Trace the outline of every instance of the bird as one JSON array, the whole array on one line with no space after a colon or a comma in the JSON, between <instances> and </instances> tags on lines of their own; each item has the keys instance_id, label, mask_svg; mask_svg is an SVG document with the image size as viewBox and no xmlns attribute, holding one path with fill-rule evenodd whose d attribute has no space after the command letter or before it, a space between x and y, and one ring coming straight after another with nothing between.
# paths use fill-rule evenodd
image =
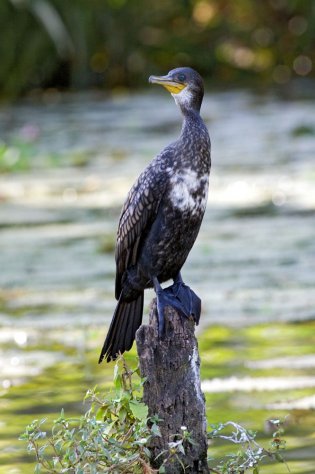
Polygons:
<instances>
[{"instance_id":1,"label":"bird","mask_svg":"<svg viewBox=\"0 0 315 474\"><path fill-rule=\"evenodd\" d=\"M116 267L115 296L118 301L99 359L100 364L105 357L107 362L114 360L121 354L131 349L136 333L142 322L144 294L144 290L153 287L156 292L159 335L163 338L164 328L164 307L170 305L182 315L186 317L192 316L198 325L201 308L201 302L198 296L182 281L181 270L196 239L204 216L208 195L209 179L211 164L211 143L207 128L200 115L200 110L204 94L203 80L199 73L190 67L181 67L170 70L166 76L149 76L149 83L163 86L173 97L182 114L182 128L179 137L160 152L142 172L130 190L122 209L119 221L115 253ZM163 289L160 284L173 279L173 285Z\"/></svg>"}]
</instances>

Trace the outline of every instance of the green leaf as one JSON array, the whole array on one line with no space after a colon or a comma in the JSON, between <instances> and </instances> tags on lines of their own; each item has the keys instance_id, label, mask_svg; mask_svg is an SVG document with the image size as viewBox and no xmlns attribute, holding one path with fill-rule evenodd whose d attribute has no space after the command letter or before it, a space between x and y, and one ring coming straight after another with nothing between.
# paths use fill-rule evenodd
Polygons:
<instances>
[{"instance_id":1,"label":"green leaf","mask_svg":"<svg viewBox=\"0 0 315 474\"><path fill-rule=\"evenodd\" d=\"M144 445L143 450L149 460L151 458L151 454L150 450L146 447Z\"/></svg>"},{"instance_id":2,"label":"green leaf","mask_svg":"<svg viewBox=\"0 0 315 474\"><path fill-rule=\"evenodd\" d=\"M193 446L197 446L200 444L194 440L194 439L189 436L188 438L188 442Z\"/></svg>"},{"instance_id":3,"label":"green leaf","mask_svg":"<svg viewBox=\"0 0 315 474\"><path fill-rule=\"evenodd\" d=\"M104 413L106 412L106 408L105 406L101 406L97 411L96 416L96 420L101 421L105 420L104 419Z\"/></svg>"},{"instance_id":4,"label":"green leaf","mask_svg":"<svg viewBox=\"0 0 315 474\"><path fill-rule=\"evenodd\" d=\"M114 367L114 375L113 379L116 390L120 390L121 389L123 385L122 380L122 376L120 372L120 369L119 362L116 362L115 366Z\"/></svg>"},{"instance_id":5,"label":"green leaf","mask_svg":"<svg viewBox=\"0 0 315 474\"><path fill-rule=\"evenodd\" d=\"M120 390L122 387L122 376L120 374L116 374L118 375L114 378L114 385L116 390Z\"/></svg>"},{"instance_id":6,"label":"green leaf","mask_svg":"<svg viewBox=\"0 0 315 474\"><path fill-rule=\"evenodd\" d=\"M154 424L151 427L151 431L152 435L156 436L161 437L161 433L159 427L156 423L152 423Z\"/></svg>"},{"instance_id":7,"label":"green leaf","mask_svg":"<svg viewBox=\"0 0 315 474\"><path fill-rule=\"evenodd\" d=\"M179 452L181 452L184 456L185 454L185 450L182 444L180 444L182 443L178 444L177 448Z\"/></svg>"},{"instance_id":8,"label":"green leaf","mask_svg":"<svg viewBox=\"0 0 315 474\"><path fill-rule=\"evenodd\" d=\"M129 405L131 410L134 417L140 420L146 420L148 416L148 407L142 402L135 400L130 400Z\"/></svg>"},{"instance_id":9,"label":"green leaf","mask_svg":"<svg viewBox=\"0 0 315 474\"><path fill-rule=\"evenodd\" d=\"M118 415L119 417L119 421L121 422L125 421L127 415L127 411L123 406L119 411Z\"/></svg>"},{"instance_id":10,"label":"green leaf","mask_svg":"<svg viewBox=\"0 0 315 474\"><path fill-rule=\"evenodd\" d=\"M41 472L41 466L40 464L36 464L34 472L34 474L40 474Z\"/></svg>"},{"instance_id":11,"label":"green leaf","mask_svg":"<svg viewBox=\"0 0 315 474\"><path fill-rule=\"evenodd\" d=\"M103 428L103 430L102 430L104 435L108 435L110 433L116 422L117 421L114 421L110 423Z\"/></svg>"}]
</instances>

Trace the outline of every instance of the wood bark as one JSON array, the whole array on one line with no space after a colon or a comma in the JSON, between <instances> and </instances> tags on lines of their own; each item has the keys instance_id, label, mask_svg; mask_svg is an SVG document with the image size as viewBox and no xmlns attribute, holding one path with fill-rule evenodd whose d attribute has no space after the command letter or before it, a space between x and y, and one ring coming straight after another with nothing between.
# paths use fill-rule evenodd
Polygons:
<instances>
[{"instance_id":1,"label":"wood bark","mask_svg":"<svg viewBox=\"0 0 315 474\"><path fill-rule=\"evenodd\" d=\"M193 473L209 473L207 462L207 444L205 402L200 383L200 362L197 341L194 334L195 325L193 320L180 317L176 311L170 307L165 308L165 335L160 339L158 331L156 300L152 301L149 325L142 325L137 332L136 337L137 348L140 362L140 369L142 377L146 378L144 386L144 402L149 406L149 416L156 415L162 420L158 424L162 437L155 436L151 441L152 467L159 468L164 462L164 466L166 474ZM184 442L185 454L180 453L179 458L170 455L168 443L179 439L173 436L182 432L185 426L190 433L194 443Z\"/></svg>"}]
</instances>

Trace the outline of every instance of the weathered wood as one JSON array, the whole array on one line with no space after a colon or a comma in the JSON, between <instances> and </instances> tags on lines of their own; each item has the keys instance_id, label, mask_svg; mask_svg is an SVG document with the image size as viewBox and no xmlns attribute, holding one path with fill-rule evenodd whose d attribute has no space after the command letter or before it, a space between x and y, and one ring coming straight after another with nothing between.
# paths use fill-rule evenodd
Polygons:
<instances>
[{"instance_id":1,"label":"weathered wood","mask_svg":"<svg viewBox=\"0 0 315 474\"><path fill-rule=\"evenodd\" d=\"M165 453L156 458L159 454L168 449L168 442L174 441L174 434L182 432L182 427L187 427L195 444L185 443L185 455L180 453L180 459L185 467L185 471L174 455L164 464L167 474L191 473L209 473L207 462L207 445L205 403L204 396L201 390L199 369L200 363L197 342L194 333L194 322L179 316L173 308L167 307L165 313L165 336L160 340L158 332L156 302L154 299L151 308L149 325L142 325L137 332L136 337L137 348L140 362L141 375L147 379L144 385L144 402L149 406L149 415L158 415L162 421L158 422L162 436L153 438L150 447L152 455L152 467L159 468L168 455Z\"/></svg>"}]
</instances>

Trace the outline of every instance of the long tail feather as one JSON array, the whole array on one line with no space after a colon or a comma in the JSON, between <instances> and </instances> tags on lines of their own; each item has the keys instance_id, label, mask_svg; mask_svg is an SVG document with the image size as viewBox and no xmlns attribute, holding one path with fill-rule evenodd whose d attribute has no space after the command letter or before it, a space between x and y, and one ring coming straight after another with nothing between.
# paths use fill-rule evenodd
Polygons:
<instances>
[{"instance_id":1,"label":"long tail feather","mask_svg":"<svg viewBox=\"0 0 315 474\"><path fill-rule=\"evenodd\" d=\"M99 358L99 362L100 364L105 357L108 362L117 358L118 354L130 350L134 341L136 332L142 322L143 306L143 299L144 295L142 291L136 300L129 302L121 301L121 297L119 298L111 323L110 327Z\"/></svg>"}]
</instances>

